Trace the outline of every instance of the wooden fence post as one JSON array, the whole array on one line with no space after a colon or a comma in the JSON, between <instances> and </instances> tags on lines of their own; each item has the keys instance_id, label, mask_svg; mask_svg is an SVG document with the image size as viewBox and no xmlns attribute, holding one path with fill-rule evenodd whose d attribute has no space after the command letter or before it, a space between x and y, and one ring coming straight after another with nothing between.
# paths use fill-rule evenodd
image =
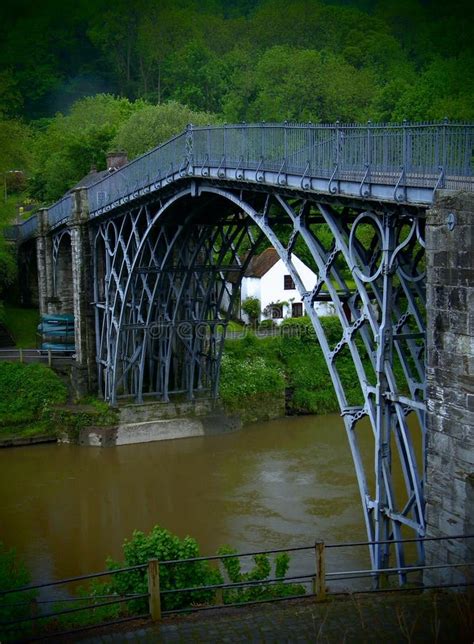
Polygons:
<instances>
[{"instance_id":1,"label":"wooden fence post","mask_svg":"<svg viewBox=\"0 0 474 644\"><path fill-rule=\"evenodd\" d=\"M214 602L216 606L223 606L224 604L223 594L223 590L221 587L216 589L215 600Z\"/></svg>"},{"instance_id":2,"label":"wooden fence post","mask_svg":"<svg viewBox=\"0 0 474 644\"><path fill-rule=\"evenodd\" d=\"M157 621L161 620L161 606L160 591L159 568L159 561L156 559L152 559L148 561L148 581L149 603L149 612L153 621Z\"/></svg>"},{"instance_id":3,"label":"wooden fence post","mask_svg":"<svg viewBox=\"0 0 474 644\"><path fill-rule=\"evenodd\" d=\"M23 355L23 350L21 347L19 350L19 359L20 363L23 363L24 362Z\"/></svg>"},{"instance_id":4,"label":"wooden fence post","mask_svg":"<svg viewBox=\"0 0 474 644\"><path fill-rule=\"evenodd\" d=\"M316 601L324 601L326 597L325 567L325 549L324 542L316 542L315 545L316 569L316 576L314 580L313 590L316 597Z\"/></svg>"}]
</instances>

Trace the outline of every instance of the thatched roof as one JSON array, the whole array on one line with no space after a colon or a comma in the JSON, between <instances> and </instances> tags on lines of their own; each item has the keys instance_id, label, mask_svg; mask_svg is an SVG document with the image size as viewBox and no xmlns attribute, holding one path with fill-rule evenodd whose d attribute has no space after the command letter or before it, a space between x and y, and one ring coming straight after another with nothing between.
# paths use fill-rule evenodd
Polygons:
<instances>
[{"instance_id":1,"label":"thatched roof","mask_svg":"<svg viewBox=\"0 0 474 644\"><path fill-rule=\"evenodd\" d=\"M260 278L264 275L277 263L280 258L276 250L272 247L271 247L264 250L260 255L256 256L251 260L248 268L244 275L247 277L255 277Z\"/></svg>"}]
</instances>

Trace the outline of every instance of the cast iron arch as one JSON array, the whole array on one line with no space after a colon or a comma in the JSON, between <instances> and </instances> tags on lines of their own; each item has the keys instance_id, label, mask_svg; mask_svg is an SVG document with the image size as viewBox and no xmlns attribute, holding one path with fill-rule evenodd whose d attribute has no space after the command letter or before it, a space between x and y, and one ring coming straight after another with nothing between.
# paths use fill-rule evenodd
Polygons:
<instances>
[{"instance_id":1,"label":"cast iron arch","mask_svg":"<svg viewBox=\"0 0 474 644\"><path fill-rule=\"evenodd\" d=\"M342 210L303 196L223 189L210 184L193 182L154 209L146 204L99 225L97 236L105 242L109 260L106 270L106 301L97 308L99 374L106 398L115 403L122 387L123 393L142 401L146 381L152 394L167 399L171 378L176 378L175 389L192 395L204 388L216 395L223 336L217 333L219 325L224 329L229 318L221 311L230 274L235 271L239 281L264 236L275 247L300 293L322 349L337 396L354 460L369 541L389 541L403 537L407 529L419 536L424 535L423 462L418 463L414 445L418 441L424 448L424 333L423 212L405 211L402 206L382 207L372 211L347 207ZM180 218L167 219L170 208L182 202L188 208L193 197L217 198L233 206L229 215L206 223L199 208ZM317 269L317 280L312 289L306 289L292 259L297 243L304 243ZM341 327L339 342L330 342L313 304L320 299L331 299ZM344 351L350 353L360 386L362 397L356 404L350 400L337 363ZM371 423L374 447L372 484L359 448L357 432L363 417ZM390 544L377 544L369 548L373 568L388 567ZM393 484L395 467L401 471L406 489L405 499L397 499ZM397 569L406 566L405 553L402 545L394 545ZM190 332L185 339L176 337L176 329L185 322ZM417 438L408 424L408 416L417 416ZM239 249L247 247L246 261L241 262ZM417 561L423 561L423 547L418 545ZM146 373L152 363L161 373ZM324 240L317 230L327 231ZM200 322L202 334L196 333ZM397 369L392 367L396 355Z\"/></svg>"}]
</instances>

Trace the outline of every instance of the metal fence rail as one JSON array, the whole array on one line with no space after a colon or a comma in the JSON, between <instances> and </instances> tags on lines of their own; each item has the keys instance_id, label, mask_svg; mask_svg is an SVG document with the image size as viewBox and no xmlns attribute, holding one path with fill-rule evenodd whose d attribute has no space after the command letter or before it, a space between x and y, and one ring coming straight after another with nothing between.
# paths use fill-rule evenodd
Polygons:
<instances>
[{"instance_id":1,"label":"metal fence rail","mask_svg":"<svg viewBox=\"0 0 474 644\"><path fill-rule=\"evenodd\" d=\"M37 215L35 214L17 226L17 239L20 243L32 237L36 234L38 227L38 222Z\"/></svg>"},{"instance_id":2,"label":"metal fence rail","mask_svg":"<svg viewBox=\"0 0 474 644\"><path fill-rule=\"evenodd\" d=\"M340 590L330 586L331 582L365 579L376 580L396 574L400 580L402 574L419 573L425 570L461 568L465 571L474 568L474 561L459 563L394 567L376 570L366 569L339 571L326 571L328 551L332 549L350 548L395 542L391 540L375 542L354 542L327 544L320 542L307 546L274 549L161 561L151 560L147 563L16 588L0 591L0 613L8 607L29 607L30 615L0 621L0 632L8 633L10 629L18 628L22 625L45 622L48 626L46 637L53 635L64 635L101 626L111 625L145 617L156 621L167 615L203 611L228 607L312 597L317 601L324 601L328 595L341 594ZM291 553L309 553L313 555L313 564L308 571L283 577L271 577L263 579L246 579L236 582L227 582L178 588L160 588L160 568L173 567L177 576L176 568L200 562L217 562L222 564L226 559L239 559L264 555ZM149 592L116 594L94 594L44 599L32 598L32 591L117 575L125 573L142 573ZM86 625L73 629L58 631L61 625L56 618L90 610L92 618L97 609L114 605L127 606L125 615L115 619ZM382 587L378 585L356 590L365 593L413 591L435 588L468 587L474 585L474 581L454 583L424 584L419 579L407 587L403 584ZM248 588L262 589L266 591L277 584L280 589L296 583L289 594L278 595L240 601L225 601L225 592ZM215 599L196 605L191 598L188 606L171 610L161 610L165 597L185 593L200 593L208 591ZM454 535L445 537L399 540L403 543L413 543L419 541L449 541L473 539L474 535ZM41 605L57 604L76 602L81 605L41 613ZM142 599L148 601L148 612L130 613L130 603ZM34 639L41 639L41 632L36 627ZM25 600L21 600L21 593L25 593ZM350 588L344 592L355 592ZM13 599L8 601L9 594Z\"/></svg>"},{"instance_id":3,"label":"metal fence rail","mask_svg":"<svg viewBox=\"0 0 474 644\"><path fill-rule=\"evenodd\" d=\"M72 202L72 194L67 194L58 201L48 208L48 222L50 227L53 228L59 225L67 220L71 216Z\"/></svg>"},{"instance_id":4,"label":"metal fence rail","mask_svg":"<svg viewBox=\"0 0 474 644\"><path fill-rule=\"evenodd\" d=\"M75 355L74 351L67 352L67 351L32 349L13 348L0 349L0 361L5 361L27 363L47 363L50 367L54 364L70 364L75 361Z\"/></svg>"},{"instance_id":5,"label":"metal fence rail","mask_svg":"<svg viewBox=\"0 0 474 644\"><path fill-rule=\"evenodd\" d=\"M370 196L370 186L375 184L390 187L388 194L395 202L407 199L407 188L425 188L421 201L431 203L430 195L438 188L474 191L473 174L474 124L444 122L439 123L365 124L342 124L316 125L309 123L273 123L222 125L202 127L188 126L187 130L132 161L121 169L105 177L88 188L89 209L92 215L102 213L154 191L183 176L210 176L212 167L215 178L229 178L265 182L265 173L273 173L276 185L286 185L289 174L298 177L300 188L311 189L313 180L325 180L328 193L336 194L341 188L341 181L349 182L360 196ZM72 196L68 193L48 209L48 223L53 228L65 222L71 214ZM8 232L9 238L22 242L35 235L38 229L37 215L19 225L17 233ZM228 177L227 171L233 171L233 177ZM246 176L246 172L253 172L253 177Z\"/></svg>"},{"instance_id":6,"label":"metal fence rail","mask_svg":"<svg viewBox=\"0 0 474 644\"><path fill-rule=\"evenodd\" d=\"M90 211L94 213L103 211L160 187L162 183L186 174L208 176L212 168L217 168L217 177L225 178L227 169L235 170L235 179L245 179L245 171L255 171L257 181L265 182L264 172L278 173L278 184L284 185L289 173L302 177L302 187L312 178L328 179L329 192L338 192L337 182L343 180L360 183L362 197L367 186L375 182L389 185L394 188L393 199L403 200L403 189L408 186L435 189L441 187L472 190L474 133L474 126L470 124L440 123L387 125L383 124L316 125L308 124L250 124L198 127L189 126L185 132L133 161L112 175L104 178L88 189Z\"/></svg>"},{"instance_id":7,"label":"metal fence rail","mask_svg":"<svg viewBox=\"0 0 474 644\"><path fill-rule=\"evenodd\" d=\"M91 213L108 207L112 204L126 203L136 197L143 190L152 190L161 186L161 182L165 182L171 179L175 173L182 171L187 167L186 146L186 134L184 133L173 138L164 144L135 159L123 168L99 181L95 184L88 188L88 194L89 208Z\"/></svg>"}]
</instances>

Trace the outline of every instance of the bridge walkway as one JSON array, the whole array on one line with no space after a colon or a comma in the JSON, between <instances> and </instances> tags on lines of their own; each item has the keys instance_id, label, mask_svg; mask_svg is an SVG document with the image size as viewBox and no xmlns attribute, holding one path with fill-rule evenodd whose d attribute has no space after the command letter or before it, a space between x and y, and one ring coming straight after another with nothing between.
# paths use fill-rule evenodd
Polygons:
<instances>
[{"instance_id":1,"label":"bridge walkway","mask_svg":"<svg viewBox=\"0 0 474 644\"><path fill-rule=\"evenodd\" d=\"M337 643L368 642L376 644L396 644L407 641L432 643L455 642L461 644L472 642L473 596L456 593L405 593L361 594L354 594L323 603L316 603L311 600L291 600L239 609L216 610L205 614L184 616L174 619L168 618L158 625L146 622L132 628L129 623L121 629L99 632L81 639L76 635L74 641L84 644L104 644L113 642L160 643L190 642L211 643L237 642L308 643L322 642Z\"/></svg>"}]
</instances>

